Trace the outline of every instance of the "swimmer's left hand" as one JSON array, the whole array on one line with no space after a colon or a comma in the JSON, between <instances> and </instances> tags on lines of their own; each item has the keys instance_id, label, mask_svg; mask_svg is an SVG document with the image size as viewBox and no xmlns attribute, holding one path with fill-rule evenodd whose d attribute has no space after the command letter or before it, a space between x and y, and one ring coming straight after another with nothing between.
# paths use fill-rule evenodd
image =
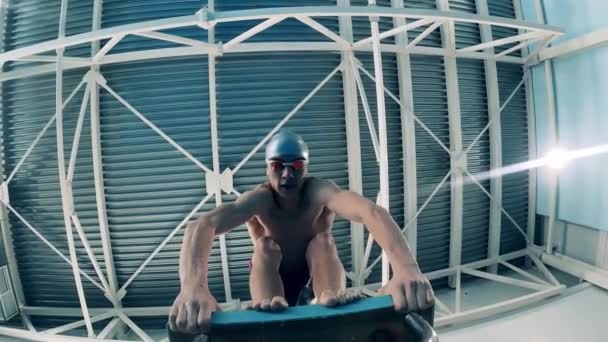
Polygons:
<instances>
[{"instance_id":1,"label":"swimmer's left hand","mask_svg":"<svg viewBox=\"0 0 608 342\"><path fill-rule=\"evenodd\" d=\"M409 266L393 268L393 276L387 284L378 291L379 294L391 295L393 299L393 303L396 311L403 312L408 312L422 310L432 307L435 303L434 294L429 281L421 272L417 265L409 265Z\"/></svg>"}]
</instances>

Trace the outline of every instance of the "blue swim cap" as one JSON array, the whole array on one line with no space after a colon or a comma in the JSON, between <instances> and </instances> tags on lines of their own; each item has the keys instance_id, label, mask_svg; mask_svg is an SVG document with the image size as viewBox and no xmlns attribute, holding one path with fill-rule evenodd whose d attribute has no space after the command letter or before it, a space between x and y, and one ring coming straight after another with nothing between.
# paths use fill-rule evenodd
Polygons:
<instances>
[{"instance_id":1,"label":"blue swim cap","mask_svg":"<svg viewBox=\"0 0 608 342\"><path fill-rule=\"evenodd\" d=\"M308 160L309 156L309 151L307 146L302 137L287 130L281 130L270 139L267 145L265 155L266 161L273 159L279 159L287 161L299 159Z\"/></svg>"}]
</instances>

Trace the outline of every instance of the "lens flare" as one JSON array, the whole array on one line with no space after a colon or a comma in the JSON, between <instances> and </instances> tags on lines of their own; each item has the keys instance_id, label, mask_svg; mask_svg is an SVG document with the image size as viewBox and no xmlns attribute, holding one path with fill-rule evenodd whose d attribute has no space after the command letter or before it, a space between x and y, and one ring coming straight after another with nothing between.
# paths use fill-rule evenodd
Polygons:
<instances>
[{"instance_id":1,"label":"lens flare","mask_svg":"<svg viewBox=\"0 0 608 342\"><path fill-rule=\"evenodd\" d=\"M567 165L571 158L571 154L567 150L558 148L551 151L545 158L545 164L553 169L563 169Z\"/></svg>"}]
</instances>

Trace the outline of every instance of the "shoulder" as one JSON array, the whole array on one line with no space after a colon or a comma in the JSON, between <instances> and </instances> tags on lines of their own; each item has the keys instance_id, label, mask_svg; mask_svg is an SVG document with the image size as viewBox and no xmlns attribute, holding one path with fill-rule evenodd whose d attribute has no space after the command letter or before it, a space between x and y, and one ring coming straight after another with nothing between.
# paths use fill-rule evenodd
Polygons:
<instances>
[{"instance_id":1,"label":"shoulder","mask_svg":"<svg viewBox=\"0 0 608 342\"><path fill-rule=\"evenodd\" d=\"M258 208L262 208L267 207L271 205L273 200L272 190L265 184L260 184L253 189L248 191L241 194L237 200L237 203L244 205L249 205L254 206Z\"/></svg>"},{"instance_id":2,"label":"shoulder","mask_svg":"<svg viewBox=\"0 0 608 342\"><path fill-rule=\"evenodd\" d=\"M318 201L323 203L327 201L331 195L340 192L340 188L336 183L331 180L314 177L309 177L307 180L307 186L308 192L312 198Z\"/></svg>"}]
</instances>

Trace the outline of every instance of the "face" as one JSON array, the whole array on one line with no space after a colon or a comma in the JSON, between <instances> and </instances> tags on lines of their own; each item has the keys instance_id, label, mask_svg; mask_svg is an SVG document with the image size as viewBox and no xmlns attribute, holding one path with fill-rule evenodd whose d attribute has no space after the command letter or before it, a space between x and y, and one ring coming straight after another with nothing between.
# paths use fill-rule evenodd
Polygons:
<instances>
[{"instance_id":1,"label":"face","mask_svg":"<svg viewBox=\"0 0 608 342\"><path fill-rule=\"evenodd\" d=\"M285 159L274 159L267 162L267 175L271 185L278 194L284 197L289 197L298 194L302 184L304 176L307 174L307 161L300 159L293 159L287 158Z\"/></svg>"}]
</instances>

